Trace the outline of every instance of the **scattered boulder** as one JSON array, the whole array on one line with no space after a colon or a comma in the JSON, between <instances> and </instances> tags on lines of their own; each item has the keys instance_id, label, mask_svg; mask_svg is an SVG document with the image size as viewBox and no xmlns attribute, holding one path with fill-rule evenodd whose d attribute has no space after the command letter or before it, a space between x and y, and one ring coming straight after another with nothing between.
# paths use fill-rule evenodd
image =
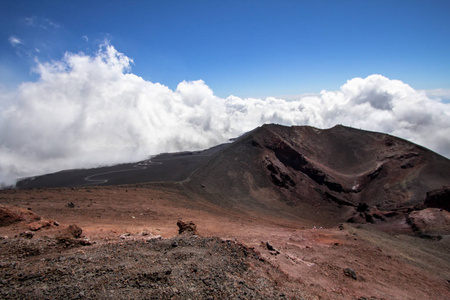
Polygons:
<instances>
[{"instance_id":1,"label":"scattered boulder","mask_svg":"<svg viewBox=\"0 0 450 300\"><path fill-rule=\"evenodd\" d=\"M75 225L70 225L60 233L56 238L56 240L61 244L66 246L64 247L72 247L81 245L85 246L93 244L92 243L88 238L80 239L80 238L82 234L82 230L79 226Z\"/></svg>"},{"instance_id":2,"label":"scattered boulder","mask_svg":"<svg viewBox=\"0 0 450 300\"><path fill-rule=\"evenodd\" d=\"M80 238L82 234L82 230L79 226L75 225L69 225L68 229L67 227L67 231L72 237L76 238Z\"/></svg>"},{"instance_id":3,"label":"scattered boulder","mask_svg":"<svg viewBox=\"0 0 450 300\"><path fill-rule=\"evenodd\" d=\"M72 202L70 202L65 205L70 208L75 208L75 204Z\"/></svg>"},{"instance_id":4,"label":"scattered boulder","mask_svg":"<svg viewBox=\"0 0 450 300\"><path fill-rule=\"evenodd\" d=\"M190 221L186 223L180 220L177 221L177 225L179 228L179 234L192 235L198 235L197 229L195 224L191 221Z\"/></svg>"},{"instance_id":5,"label":"scattered boulder","mask_svg":"<svg viewBox=\"0 0 450 300\"><path fill-rule=\"evenodd\" d=\"M88 246L94 244L94 242L92 242L88 237L84 237L86 238L83 238L79 240L79 244L83 246Z\"/></svg>"},{"instance_id":6,"label":"scattered boulder","mask_svg":"<svg viewBox=\"0 0 450 300\"><path fill-rule=\"evenodd\" d=\"M357 276L355 271L353 269L349 268L346 268L343 270L344 274L345 275L352 278L352 279L357 280Z\"/></svg>"},{"instance_id":7,"label":"scattered boulder","mask_svg":"<svg viewBox=\"0 0 450 300\"><path fill-rule=\"evenodd\" d=\"M127 233L129 232L122 234L119 236L119 238L124 239L130 238L131 237L131 233Z\"/></svg>"},{"instance_id":8,"label":"scattered boulder","mask_svg":"<svg viewBox=\"0 0 450 300\"><path fill-rule=\"evenodd\" d=\"M54 221L46 220L38 220L40 221L33 222L29 224L28 223L28 228L32 231L37 231L43 228L50 227L53 225L55 225L55 223Z\"/></svg>"},{"instance_id":9,"label":"scattered boulder","mask_svg":"<svg viewBox=\"0 0 450 300\"><path fill-rule=\"evenodd\" d=\"M18 236L29 239L33 238L33 237L35 233L31 231L27 231L20 233L20 235Z\"/></svg>"},{"instance_id":10,"label":"scattered boulder","mask_svg":"<svg viewBox=\"0 0 450 300\"><path fill-rule=\"evenodd\" d=\"M425 237L430 237L450 234L450 212L443 209L435 208L428 208L423 210L415 211L411 212L408 216L406 220L413 230L415 232L420 236Z\"/></svg>"},{"instance_id":11,"label":"scattered boulder","mask_svg":"<svg viewBox=\"0 0 450 300\"><path fill-rule=\"evenodd\" d=\"M144 240L149 240L147 241L152 240L158 240L162 239L161 235L155 235L151 234L151 235L145 237Z\"/></svg>"},{"instance_id":12,"label":"scattered boulder","mask_svg":"<svg viewBox=\"0 0 450 300\"><path fill-rule=\"evenodd\" d=\"M269 250L271 255L277 255L281 253L276 249L268 242L266 242L265 245L268 250Z\"/></svg>"}]
</instances>

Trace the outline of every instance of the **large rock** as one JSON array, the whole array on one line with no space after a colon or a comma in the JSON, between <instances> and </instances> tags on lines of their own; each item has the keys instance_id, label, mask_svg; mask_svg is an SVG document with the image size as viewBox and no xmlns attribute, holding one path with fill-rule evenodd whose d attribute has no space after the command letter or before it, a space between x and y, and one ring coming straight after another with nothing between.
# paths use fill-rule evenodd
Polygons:
<instances>
[{"instance_id":1,"label":"large rock","mask_svg":"<svg viewBox=\"0 0 450 300\"><path fill-rule=\"evenodd\" d=\"M414 211L409 214L407 221L415 232L421 235L427 236L431 236L446 235L450 234L450 213L446 210L435 208L429 208L422 210L418 211Z\"/></svg>"},{"instance_id":2,"label":"large rock","mask_svg":"<svg viewBox=\"0 0 450 300\"><path fill-rule=\"evenodd\" d=\"M69 227L67 229L67 233L71 236L75 238L80 238L82 234L82 230L79 226L75 225L69 225Z\"/></svg>"},{"instance_id":3,"label":"large rock","mask_svg":"<svg viewBox=\"0 0 450 300\"><path fill-rule=\"evenodd\" d=\"M197 228L196 230L196 225L191 221L190 221L186 223L180 220L177 221L177 225L179 228L179 234L192 235L198 235Z\"/></svg>"}]
</instances>

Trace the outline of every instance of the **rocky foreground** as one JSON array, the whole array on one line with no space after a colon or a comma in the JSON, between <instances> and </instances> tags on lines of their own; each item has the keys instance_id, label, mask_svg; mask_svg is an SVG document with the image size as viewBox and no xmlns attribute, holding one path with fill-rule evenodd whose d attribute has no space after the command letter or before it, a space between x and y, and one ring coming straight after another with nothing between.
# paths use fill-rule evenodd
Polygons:
<instances>
[{"instance_id":1,"label":"rocky foreground","mask_svg":"<svg viewBox=\"0 0 450 300\"><path fill-rule=\"evenodd\" d=\"M2 223L0 227L0 298L6 299L268 299L443 299L450 295L449 282L450 241L447 234L428 238L400 233L393 234L380 232L374 225L358 225L344 224L331 228L271 218L262 214L258 217L228 212L204 206L201 210L189 199L184 199L173 190L123 187L12 191L1 191L2 202L16 203L3 205ZM135 199L133 208L125 205L127 197ZM189 231L194 227L190 233L180 232L180 228ZM143 209L147 204L152 210Z\"/></svg>"},{"instance_id":2,"label":"rocky foreground","mask_svg":"<svg viewBox=\"0 0 450 300\"><path fill-rule=\"evenodd\" d=\"M0 298L5 299L190 299L295 299L308 298L300 286L296 286L285 274L265 260L255 251L233 241L226 241L215 237L207 238L195 236L181 236L168 239L155 238L100 244L84 247L74 244L67 245L51 239L36 241L24 239L20 241L8 239L2 241L1 285ZM3 253L7 248L9 253Z\"/></svg>"}]
</instances>

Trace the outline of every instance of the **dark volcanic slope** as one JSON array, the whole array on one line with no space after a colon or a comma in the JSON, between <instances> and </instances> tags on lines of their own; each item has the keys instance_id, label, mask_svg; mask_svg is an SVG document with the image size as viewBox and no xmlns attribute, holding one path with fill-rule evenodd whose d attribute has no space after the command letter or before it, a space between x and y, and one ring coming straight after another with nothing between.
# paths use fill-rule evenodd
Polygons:
<instances>
[{"instance_id":1,"label":"dark volcanic slope","mask_svg":"<svg viewBox=\"0 0 450 300\"><path fill-rule=\"evenodd\" d=\"M331 225L353 216L354 220L362 218L372 222L374 218L383 219L424 204L427 192L438 189L450 184L450 161L434 152L409 142L386 134L364 131L339 125L327 130L320 130L309 126L289 127L274 125L264 125L239 139L222 151L217 153L205 164L195 172L184 185L194 192L202 194L208 199L224 206L258 210L262 209L273 215L279 214L283 216L290 215L307 219L317 219L322 217L323 223Z\"/></svg>"},{"instance_id":2,"label":"dark volcanic slope","mask_svg":"<svg viewBox=\"0 0 450 300\"><path fill-rule=\"evenodd\" d=\"M92 185L117 185L161 181L180 181L185 179L197 168L201 165L213 154L225 147L227 144L222 144L203 151L172 153L166 153L155 156L151 159L139 162L123 164L111 166L87 169L67 170L55 173L23 179L16 184L16 187L22 189L31 188L64 187L70 187Z\"/></svg>"}]
</instances>

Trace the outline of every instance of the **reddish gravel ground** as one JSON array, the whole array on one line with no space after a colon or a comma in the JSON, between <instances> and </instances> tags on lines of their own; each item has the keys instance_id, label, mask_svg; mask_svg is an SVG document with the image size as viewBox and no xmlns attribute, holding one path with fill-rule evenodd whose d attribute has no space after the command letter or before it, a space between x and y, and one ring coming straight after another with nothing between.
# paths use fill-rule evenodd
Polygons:
<instances>
[{"instance_id":1,"label":"reddish gravel ground","mask_svg":"<svg viewBox=\"0 0 450 300\"><path fill-rule=\"evenodd\" d=\"M403 219L378 228L373 225L344 225L326 228L318 222L286 219L272 216L266 212L230 210L185 192L180 184L150 184L143 185L19 190L0 190L0 204L6 207L16 206L41 217L38 221L23 217L23 221L0 227L0 294L3 299L62 299L107 298L130 299L140 298L187 299L284 299L450 299L450 245L448 235L443 235L440 240L419 238L411 235ZM178 236L177 222L181 220L195 222L199 236ZM82 229L82 237L75 238L68 229L69 225L76 225Z\"/></svg>"}]
</instances>

